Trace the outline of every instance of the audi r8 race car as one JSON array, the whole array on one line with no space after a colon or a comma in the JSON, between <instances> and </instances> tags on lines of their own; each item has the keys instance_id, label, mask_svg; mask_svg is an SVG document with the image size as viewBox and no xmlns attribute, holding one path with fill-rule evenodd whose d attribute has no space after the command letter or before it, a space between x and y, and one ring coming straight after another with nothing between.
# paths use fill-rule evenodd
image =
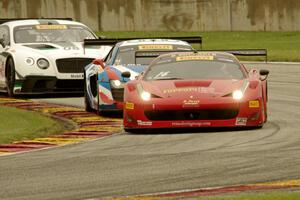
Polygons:
<instances>
[{"instance_id":1,"label":"audi r8 race car","mask_svg":"<svg viewBox=\"0 0 300 200\"><path fill-rule=\"evenodd\" d=\"M261 127L267 119L267 80L268 70L259 70L253 69L249 71L242 65L234 55L223 52L179 52L162 55L153 61L145 72L136 80L130 81L125 85L124 98L124 112L123 117L125 130L130 132L140 129L167 128L200 127L230 127L253 126ZM123 73L124 78L128 76L128 73Z\"/></svg>"},{"instance_id":2,"label":"audi r8 race car","mask_svg":"<svg viewBox=\"0 0 300 200\"><path fill-rule=\"evenodd\" d=\"M97 59L85 68L85 107L87 111L97 111L101 112L108 111L121 111L123 108L123 99L124 85L127 81L132 80L145 70L148 64L158 55L172 51L182 51L191 50L192 46L188 43L201 43L201 37L181 37L169 39L162 38L150 39L137 39L121 41L117 40L101 39L97 41L90 40L84 41L88 45L96 44L101 45L106 45L116 43L110 52L104 60ZM124 78L121 76L122 72L130 72L130 77Z\"/></svg>"},{"instance_id":3,"label":"audi r8 race car","mask_svg":"<svg viewBox=\"0 0 300 200\"><path fill-rule=\"evenodd\" d=\"M83 77L84 67L94 60L94 58L105 57L111 48L107 46L99 47L84 48L83 43L84 39L94 39L98 37L86 26L83 24L69 20L45 19L25 19L21 20L9 19L1 19L0 24L0 89L8 92L9 96L22 93L37 93L60 92L83 92Z\"/></svg>"}]
</instances>

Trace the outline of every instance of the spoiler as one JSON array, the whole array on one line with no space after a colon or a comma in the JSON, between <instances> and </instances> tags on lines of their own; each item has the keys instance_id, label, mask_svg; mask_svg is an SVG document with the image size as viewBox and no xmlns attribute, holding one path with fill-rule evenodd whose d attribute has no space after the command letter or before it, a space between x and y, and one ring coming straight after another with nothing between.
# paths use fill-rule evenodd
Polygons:
<instances>
[{"instance_id":1,"label":"spoiler","mask_svg":"<svg viewBox=\"0 0 300 200\"><path fill-rule=\"evenodd\" d=\"M179 52L196 52L192 50L172 50L164 51L158 50L146 51L140 50L135 52L135 56L136 58L143 57L157 57L163 54Z\"/></svg>"},{"instance_id":2,"label":"spoiler","mask_svg":"<svg viewBox=\"0 0 300 200\"><path fill-rule=\"evenodd\" d=\"M266 62L268 61L267 54L267 49L239 49L235 50L195 50L201 52L201 51L205 52L209 51L214 52L225 52L230 53L237 56L264 56ZM139 58L152 57L157 57L163 54L165 54L175 52L196 52L192 50L171 50L169 51L136 51L135 55L135 59Z\"/></svg>"},{"instance_id":3,"label":"spoiler","mask_svg":"<svg viewBox=\"0 0 300 200\"><path fill-rule=\"evenodd\" d=\"M146 39L164 39L181 40L187 42L191 44L199 44L201 49L202 49L202 37L200 36L191 36L187 37L161 37L143 38L108 38L90 39L86 39L84 40L84 44L85 46L100 45L98 46L105 45L114 45L119 42L127 40L136 40L141 39L139 40Z\"/></svg>"},{"instance_id":4,"label":"spoiler","mask_svg":"<svg viewBox=\"0 0 300 200\"><path fill-rule=\"evenodd\" d=\"M71 18L0 18L0 24L1 24L12 21L21 20L64 20L73 21L73 19Z\"/></svg>"},{"instance_id":5,"label":"spoiler","mask_svg":"<svg viewBox=\"0 0 300 200\"><path fill-rule=\"evenodd\" d=\"M204 50L207 51L218 51L230 53L237 56L264 56L265 58L266 63L268 61L267 50L268 49L239 49L231 50L227 50L223 49L225 50Z\"/></svg>"},{"instance_id":6,"label":"spoiler","mask_svg":"<svg viewBox=\"0 0 300 200\"><path fill-rule=\"evenodd\" d=\"M161 55L175 52L196 52L192 50L176 50L160 51L162 50L146 51L140 50L135 52L135 63L137 63L137 59L144 58L148 58L153 59Z\"/></svg>"}]
</instances>

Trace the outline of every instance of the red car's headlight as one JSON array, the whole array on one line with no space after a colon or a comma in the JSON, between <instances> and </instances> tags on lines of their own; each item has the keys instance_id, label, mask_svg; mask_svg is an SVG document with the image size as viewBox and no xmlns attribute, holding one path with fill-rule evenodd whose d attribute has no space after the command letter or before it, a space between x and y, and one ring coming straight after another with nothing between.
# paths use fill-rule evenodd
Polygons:
<instances>
[{"instance_id":1,"label":"red car's headlight","mask_svg":"<svg viewBox=\"0 0 300 200\"><path fill-rule=\"evenodd\" d=\"M235 90L232 94L233 99L238 100L242 99L243 97L243 92L240 90Z\"/></svg>"},{"instance_id":2,"label":"red car's headlight","mask_svg":"<svg viewBox=\"0 0 300 200\"><path fill-rule=\"evenodd\" d=\"M151 98L151 93L148 92L144 90L141 84L139 84L138 83L137 88L138 93L142 100L147 101L149 101Z\"/></svg>"}]
</instances>

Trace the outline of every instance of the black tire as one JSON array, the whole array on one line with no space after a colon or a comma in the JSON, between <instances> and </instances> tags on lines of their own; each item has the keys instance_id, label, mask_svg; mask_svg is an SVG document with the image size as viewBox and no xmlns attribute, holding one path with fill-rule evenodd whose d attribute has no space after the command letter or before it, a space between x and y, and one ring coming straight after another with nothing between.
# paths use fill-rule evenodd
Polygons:
<instances>
[{"instance_id":1,"label":"black tire","mask_svg":"<svg viewBox=\"0 0 300 200\"><path fill-rule=\"evenodd\" d=\"M90 112L95 112L95 111L91 106L89 101L88 98L86 83L85 74L84 75L84 99L85 111Z\"/></svg>"},{"instance_id":2,"label":"black tire","mask_svg":"<svg viewBox=\"0 0 300 200\"><path fill-rule=\"evenodd\" d=\"M14 92L15 78L15 67L14 62L12 58L9 58L7 62L6 69L6 80L7 92L9 97L13 97L15 96Z\"/></svg>"},{"instance_id":3,"label":"black tire","mask_svg":"<svg viewBox=\"0 0 300 200\"><path fill-rule=\"evenodd\" d=\"M264 108L265 121L264 122L265 124L268 120L268 114L266 109Z\"/></svg>"},{"instance_id":4,"label":"black tire","mask_svg":"<svg viewBox=\"0 0 300 200\"><path fill-rule=\"evenodd\" d=\"M133 133L137 133L137 130L136 129L132 129L124 128L124 131L130 134Z\"/></svg>"},{"instance_id":5,"label":"black tire","mask_svg":"<svg viewBox=\"0 0 300 200\"><path fill-rule=\"evenodd\" d=\"M128 133L129 134L135 134L144 133L147 131L145 129L141 129L129 128L124 128L124 131Z\"/></svg>"}]
</instances>

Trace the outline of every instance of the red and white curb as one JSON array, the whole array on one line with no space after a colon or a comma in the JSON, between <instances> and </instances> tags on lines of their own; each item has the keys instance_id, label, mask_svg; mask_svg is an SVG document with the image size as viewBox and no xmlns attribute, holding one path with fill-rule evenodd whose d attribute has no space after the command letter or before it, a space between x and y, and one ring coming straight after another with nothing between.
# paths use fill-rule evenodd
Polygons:
<instances>
[{"instance_id":1,"label":"red and white curb","mask_svg":"<svg viewBox=\"0 0 300 200\"><path fill-rule=\"evenodd\" d=\"M251 191L264 191L280 189L300 189L300 179L294 179L296 180L291 180L271 182L252 184L241 185L221 187L209 188L203 188L187 190L173 191L169 192L149 194L133 196L119 197L105 198L105 200L151 200L179 198L192 198L204 196L217 195L231 193L229 194ZM92 199L95 200L101 200L99 199Z\"/></svg>"},{"instance_id":2,"label":"red and white curb","mask_svg":"<svg viewBox=\"0 0 300 200\"><path fill-rule=\"evenodd\" d=\"M39 112L52 117L57 118L75 123L76 127L74 130L64 132L60 134L42 138L36 138L31 140L17 141L11 144L0 144L0 155L6 155L14 153L24 152L34 150L41 149L58 146L70 144L93 140L100 138L109 136L122 130L122 126L121 119L117 119L111 118L101 117L95 114L86 112L83 109L71 107L65 107L65 106L34 102L29 100L6 98L0 98L0 106L6 106L33 111Z\"/></svg>"}]
</instances>

